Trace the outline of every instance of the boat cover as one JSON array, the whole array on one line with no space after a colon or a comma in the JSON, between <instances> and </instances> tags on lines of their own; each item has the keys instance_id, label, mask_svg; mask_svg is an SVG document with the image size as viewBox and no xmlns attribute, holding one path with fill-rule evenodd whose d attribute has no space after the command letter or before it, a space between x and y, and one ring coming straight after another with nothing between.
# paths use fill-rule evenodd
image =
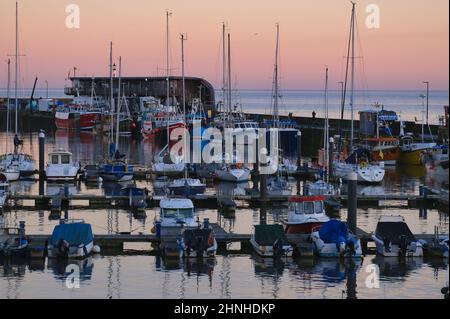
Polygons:
<instances>
[{"instance_id":1,"label":"boat cover","mask_svg":"<svg viewBox=\"0 0 450 319\"><path fill-rule=\"evenodd\" d=\"M255 225L255 240L259 245L264 246L273 245L277 239L281 240L283 245L289 245L288 241L283 228L282 225Z\"/></svg>"},{"instance_id":2,"label":"boat cover","mask_svg":"<svg viewBox=\"0 0 450 319\"><path fill-rule=\"evenodd\" d=\"M331 219L331 220L327 222L322 225L319 231L319 235L322 240L326 243L335 243L337 244L342 242L346 243L348 238L348 230L347 226L344 222L335 219Z\"/></svg>"},{"instance_id":3,"label":"boat cover","mask_svg":"<svg viewBox=\"0 0 450 319\"><path fill-rule=\"evenodd\" d=\"M212 229L186 229L183 233L183 237L186 248L196 251L206 250L209 247L213 245L212 238Z\"/></svg>"},{"instance_id":4,"label":"boat cover","mask_svg":"<svg viewBox=\"0 0 450 319\"><path fill-rule=\"evenodd\" d=\"M378 238L382 240L389 240L393 244L400 244L400 236L405 236L406 242L408 243L416 241L414 236L409 228L406 223L402 222L378 222L375 233Z\"/></svg>"},{"instance_id":5,"label":"boat cover","mask_svg":"<svg viewBox=\"0 0 450 319\"><path fill-rule=\"evenodd\" d=\"M50 239L50 243L55 247L61 239L66 241L72 246L77 246L81 244L87 245L89 243L93 241L93 236L92 229L90 224L82 223L70 223L66 224L61 224L56 226L53 231L52 235Z\"/></svg>"}]
</instances>

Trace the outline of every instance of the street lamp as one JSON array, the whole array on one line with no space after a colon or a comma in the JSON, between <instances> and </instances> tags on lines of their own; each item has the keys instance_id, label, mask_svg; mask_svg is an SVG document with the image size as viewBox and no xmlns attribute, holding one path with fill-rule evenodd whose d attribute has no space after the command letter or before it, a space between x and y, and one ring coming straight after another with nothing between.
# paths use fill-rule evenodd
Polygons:
<instances>
[{"instance_id":1,"label":"street lamp","mask_svg":"<svg viewBox=\"0 0 450 319\"><path fill-rule=\"evenodd\" d=\"M425 81L422 83L426 84L426 123L428 126L429 120L429 81Z\"/></svg>"},{"instance_id":2,"label":"street lamp","mask_svg":"<svg viewBox=\"0 0 450 319\"><path fill-rule=\"evenodd\" d=\"M420 93L420 97L422 100L422 121L421 122L422 126L421 124L422 136L422 144L424 141L424 112L425 114L424 105L424 100L426 96L427 95L421 94Z\"/></svg>"}]
</instances>

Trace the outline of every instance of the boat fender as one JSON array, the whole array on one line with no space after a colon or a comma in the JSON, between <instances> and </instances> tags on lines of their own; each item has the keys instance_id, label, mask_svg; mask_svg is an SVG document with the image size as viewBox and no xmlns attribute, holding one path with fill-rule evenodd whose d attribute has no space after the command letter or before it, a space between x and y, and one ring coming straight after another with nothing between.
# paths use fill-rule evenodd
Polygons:
<instances>
[{"instance_id":1,"label":"boat fender","mask_svg":"<svg viewBox=\"0 0 450 319\"><path fill-rule=\"evenodd\" d=\"M101 250L100 246L96 245L94 245L92 249L92 252L96 254L99 254Z\"/></svg>"}]
</instances>

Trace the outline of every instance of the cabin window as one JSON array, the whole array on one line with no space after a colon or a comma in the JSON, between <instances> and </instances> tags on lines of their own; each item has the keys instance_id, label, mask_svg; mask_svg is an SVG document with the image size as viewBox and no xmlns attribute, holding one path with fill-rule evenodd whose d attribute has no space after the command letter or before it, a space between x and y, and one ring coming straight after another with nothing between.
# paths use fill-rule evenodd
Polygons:
<instances>
[{"instance_id":1,"label":"cabin window","mask_svg":"<svg viewBox=\"0 0 450 319\"><path fill-rule=\"evenodd\" d=\"M304 202L304 213L307 214L313 214L314 212L314 202Z\"/></svg>"},{"instance_id":2,"label":"cabin window","mask_svg":"<svg viewBox=\"0 0 450 319\"><path fill-rule=\"evenodd\" d=\"M164 217L172 218L176 218L177 216L177 209L164 209Z\"/></svg>"},{"instance_id":3,"label":"cabin window","mask_svg":"<svg viewBox=\"0 0 450 319\"><path fill-rule=\"evenodd\" d=\"M64 154L66 155L61 155L61 164L69 164L70 162L70 155Z\"/></svg>"},{"instance_id":4,"label":"cabin window","mask_svg":"<svg viewBox=\"0 0 450 319\"><path fill-rule=\"evenodd\" d=\"M297 214L303 214L303 204L301 201L300 203L295 203L294 205L296 215Z\"/></svg>"},{"instance_id":5,"label":"cabin window","mask_svg":"<svg viewBox=\"0 0 450 319\"><path fill-rule=\"evenodd\" d=\"M187 218L192 217L193 213L192 214L192 209L188 208L190 209L180 209L179 212L179 217L183 218Z\"/></svg>"},{"instance_id":6,"label":"cabin window","mask_svg":"<svg viewBox=\"0 0 450 319\"><path fill-rule=\"evenodd\" d=\"M51 158L51 163L54 164L59 164L59 156L57 155L52 155Z\"/></svg>"},{"instance_id":7,"label":"cabin window","mask_svg":"<svg viewBox=\"0 0 450 319\"><path fill-rule=\"evenodd\" d=\"M315 207L315 213L317 214L322 213L323 209L323 203L320 201L318 201L314 203Z\"/></svg>"}]
</instances>

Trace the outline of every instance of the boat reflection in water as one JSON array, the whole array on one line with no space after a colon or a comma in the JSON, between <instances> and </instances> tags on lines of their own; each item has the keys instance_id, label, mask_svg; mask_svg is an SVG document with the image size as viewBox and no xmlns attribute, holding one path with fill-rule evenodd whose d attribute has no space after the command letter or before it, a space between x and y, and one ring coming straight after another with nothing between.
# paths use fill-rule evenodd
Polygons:
<instances>
[{"instance_id":1,"label":"boat reflection in water","mask_svg":"<svg viewBox=\"0 0 450 319\"><path fill-rule=\"evenodd\" d=\"M70 280L70 275L75 275L80 274L77 278L80 282L92 279L91 278L94 265L93 260L99 257L92 256L81 260L69 259L49 258L47 266L48 269L52 270L55 278L63 281Z\"/></svg>"},{"instance_id":2,"label":"boat reflection in water","mask_svg":"<svg viewBox=\"0 0 450 319\"><path fill-rule=\"evenodd\" d=\"M213 274L214 268L217 264L216 258L166 258L157 254L155 257L155 266L157 271L162 271L166 272L170 271L181 270L189 276L194 275L200 276L207 275L211 283Z\"/></svg>"},{"instance_id":3,"label":"boat reflection in water","mask_svg":"<svg viewBox=\"0 0 450 319\"><path fill-rule=\"evenodd\" d=\"M409 274L413 271L422 267L423 263L423 258L406 258L384 257L378 255L372 259L371 262L379 267L380 274L381 280L385 279L390 281L394 279L397 281L405 281Z\"/></svg>"}]
</instances>

